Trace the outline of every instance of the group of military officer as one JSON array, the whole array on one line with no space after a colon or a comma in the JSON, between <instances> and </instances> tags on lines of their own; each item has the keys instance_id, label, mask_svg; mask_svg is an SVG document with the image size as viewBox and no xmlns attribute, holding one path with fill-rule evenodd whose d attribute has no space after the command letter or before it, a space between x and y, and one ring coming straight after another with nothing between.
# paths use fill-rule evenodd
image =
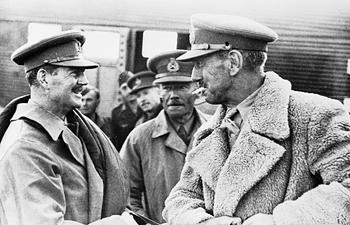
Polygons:
<instances>
[{"instance_id":1,"label":"group of military officer","mask_svg":"<svg viewBox=\"0 0 350 225\"><path fill-rule=\"evenodd\" d=\"M83 58L81 51L85 38L81 31L67 31L34 43L25 44L14 52L11 57L14 62L24 66L27 80L30 87L30 95L15 99L6 106L0 117L0 224L112 224L116 225L135 224L134 215L137 222L147 217L159 223L166 222L171 225L221 225L350 224L350 118L340 102L322 96L292 91L290 82L273 72L264 72L268 43L276 40L278 36L272 29L246 18L226 15L197 14L192 16L190 33L191 51L179 50L159 54L148 59L147 66L150 72L138 74L128 79L127 84L136 95L148 121L134 128L126 139L119 154L111 142L97 125L77 110L82 104L82 93L88 82L83 71L99 66ZM210 119L194 107L194 92L198 87L198 81L203 87L207 102L221 105ZM144 97L154 90L161 98L154 105Z\"/></svg>"}]
</instances>

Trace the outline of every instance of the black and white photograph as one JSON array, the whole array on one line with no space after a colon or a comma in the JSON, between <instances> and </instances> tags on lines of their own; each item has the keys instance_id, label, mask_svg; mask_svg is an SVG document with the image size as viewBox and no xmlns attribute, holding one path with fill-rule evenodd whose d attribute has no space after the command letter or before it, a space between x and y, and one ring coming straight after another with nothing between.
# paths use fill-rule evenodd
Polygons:
<instances>
[{"instance_id":1,"label":"black and white photograph","mask_svg":"<svg viewBox=\"0 0 350 225\"><path fill-rule=\"evenodd\" d=\"M350 225L350 0L344 0L117 0L0 0L0 225Z\"/></svg>"}]
</instances>

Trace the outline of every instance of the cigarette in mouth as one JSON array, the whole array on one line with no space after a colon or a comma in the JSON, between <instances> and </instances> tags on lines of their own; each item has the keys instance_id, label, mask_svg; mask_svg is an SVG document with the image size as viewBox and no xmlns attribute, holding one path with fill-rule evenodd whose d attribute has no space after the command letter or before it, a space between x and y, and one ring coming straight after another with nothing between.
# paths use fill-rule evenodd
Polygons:
<instances>
[{"instance_id":1,"label":"cigarette in mouth","mask_svg":"<svg viewBox=\"0 0 350 225\"><path fill-rule=\"evenodd\" d=\"M193 91L192 94L193 95L195 95L200 96L204 90L206 88L202 87L199 87L199 88Z\"/></svg>"}]
</instances>

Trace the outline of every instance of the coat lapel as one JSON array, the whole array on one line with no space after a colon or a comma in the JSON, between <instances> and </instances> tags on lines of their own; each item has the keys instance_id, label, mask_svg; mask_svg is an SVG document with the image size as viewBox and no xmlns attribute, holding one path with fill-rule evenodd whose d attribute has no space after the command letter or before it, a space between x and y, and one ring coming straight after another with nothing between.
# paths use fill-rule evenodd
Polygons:
<instances>
[{"instance_id":1,"label":"coat lapel","mask_svg":"<svg viewBox=\"0 0 350 225\"><path fill-rule=\"evenodd\" d=\"M250 125L253 132L266 136L275 140L283 140L289 137L290 133L289 127L288 114L289 99L291 92L291 86L290 82L279 77L276 73L267 71L265 81L253 104L252 105L248 116L248 120Z\"/></svg>"},{"instance_id":2,"label":"coat lapel","mask_svg":"<svg viewBox=\"0 0 350 225\"><path fill-rule=\"evenodd\" d=\"M188 157L187 162L188 161L193 165L191 165L201 176L204 182L213 190L215 190L216 185L218 177L230 151L227 144L228 143L226 130L218 128L220 125L222 120L225 115L225 107L219 106L217 110L213 116L209 118L208 122L203 124L198 130L193 141L195 146L190 152L187 157ZM191 158L196 158L195 160L191 160Z\"/></svg>"},{"instance_id":3,"label":"coat lapel","mask_svg":"<svg viewBox=\"0 0 350 225\"><path fill-rule=\"evenodd\" d=\"M184 154L186 154L187 150L187 146L177 134L175 130L174 130L172 126L169 126L169 124L167 121L166 115L164 111L163 109L155 119L155 128L152 134L152 138L156 138L160 137L164 135L168 135L166 138L164 143L166 147L170 148L180 152Z\"/></svg>"},{"instance_id":4,"label":"coat lapel","mask_svg":"<svg viewBox=\"0 0 350 225\"><path fill-rule=\"evenodd\" d=\"M214 130L204 139L189 153L187 162L188 161L192 162L191 166L199 173L205 183L213 190L215 190L218 179L222 169L229 154L229 149L227 145L228 141L227 138L227 134L226 130L218 128ZM195 156L196 160L189 160Z\"/></svg>"},{"instance_id":5,"label":"coat lapel","mask_svg":"<svg viewBox=\"0 0 350 225\"><path fill-rule=\"evenodd\" d=\"M246 193L262 179L269 174L269 172L283 155L286 150L282 146L270 139L250 131L247 126L240 134L225 163L218 178L217 187L215 190L215 195L214 210L217 215L233 215L239 202Z\"/></svg>"}]
</instances>

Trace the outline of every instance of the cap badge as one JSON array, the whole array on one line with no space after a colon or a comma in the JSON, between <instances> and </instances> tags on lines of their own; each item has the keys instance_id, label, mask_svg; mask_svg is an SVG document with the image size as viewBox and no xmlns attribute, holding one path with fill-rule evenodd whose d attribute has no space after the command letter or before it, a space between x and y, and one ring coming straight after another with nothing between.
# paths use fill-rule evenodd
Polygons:
<instances>
[{"instance_id":1,"label":"cap badge","mask_svg":"<svg viewBox=\"0 0 350 225\"><path fill-rule=\"evenodd\" d=\"M167 70L170 72L177 72L179 69L179 65L176 61L175 58L170 58L170 61L167 66Z\"/></svg>"}]
</instances>

